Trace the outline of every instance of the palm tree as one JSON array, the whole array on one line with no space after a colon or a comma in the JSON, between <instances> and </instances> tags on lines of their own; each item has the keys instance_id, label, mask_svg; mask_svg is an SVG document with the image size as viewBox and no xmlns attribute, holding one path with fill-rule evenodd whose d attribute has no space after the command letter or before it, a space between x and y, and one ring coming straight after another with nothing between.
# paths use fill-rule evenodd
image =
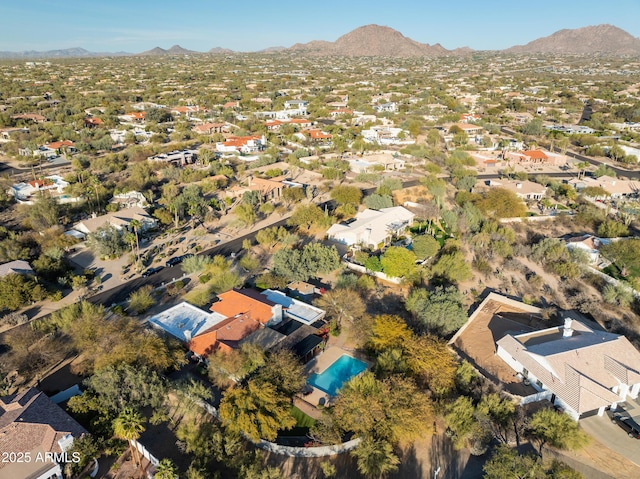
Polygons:
<instances>
[{"instance_id":1,"label":"palm tree","mask_svg":"<svg viewBox=\"0 0 640 479\"><path fill-rule=\"evenodd\" d=\"M135 219L132 219L129 224L133 229L135 237L136 245L136 264L138 264L140 252L139 251L139 237L138 232L142 225L140 221Z\"/></svg>"},{"instance_id":2,"label":"palm tree","mask_svg":"<svg viewBox=\"0 0 640 479\"><path fill-rule=\"evenodd\" d=\"M126 440L129 442L132 458L139 467L141 464L140 458L136 454L137 448L134 448L133 441L138 439L145 429L143 418L137 411L129 407L125 407L120 413L113 422L114 436L118 438Z\"/></svg>"},{"instance_id":3,"label":"palm tree","mask_svg":"<svg viewBox=\"0 0 640 479\"><path fill-rule=\"evenodd\" d=\"M98 187L102 184L98 178L94 176L91 181L96 197L97 208L97 212L99 212L101 207L100 203L100 199Z\"/></svg>"},{"instance_id":4,"label":"palm tree","mask_svg":"<svg viewBox=\"0 0 640 479\"><path fill-rule=\"evenodd\" d=\"M173 462L167 458L163 458L155 468L154 479L175 479L177 475L177 469Z\"/></svg>"},{"instance_id":5,"label":"palm tree","mask_svg":"<svg viewBox=\"0 0 640 479\"><path fill-rule=\"evenodd\" d=\"M136 253L135 247L136 243L136 236L132 233L126 233L123 237L124 241L130 245L132 250L132 254L135 258L136 266L138 263L138 257Z\"/></svg>"},{"instance_id":6,"label":"palm tree","mask_svg":"<svg viewBox=\"0 0 640 479\"><path fill-rule=\"evenodd\" d=\"M590 162L582 161L575 164L575 165L578 170L578 180L579 178L580 180L581 174L583 178L586 172L586 168L590 166Z\"/></svg>"}]
</instances>

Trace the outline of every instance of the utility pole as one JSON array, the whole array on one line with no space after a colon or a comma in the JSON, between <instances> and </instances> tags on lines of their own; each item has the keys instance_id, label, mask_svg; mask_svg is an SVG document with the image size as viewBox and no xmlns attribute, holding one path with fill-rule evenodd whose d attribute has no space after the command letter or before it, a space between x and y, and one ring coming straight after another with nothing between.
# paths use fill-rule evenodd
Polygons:
<instances>
[{"instance_id":1,"label":"utility pole","mask_svg":"<svg viewBox=\"0 0 640 479\"><path fill-rule=\"evenodd\" d=\"M441 468L442 467L438 467L434 472L434 479L437 479L439 472L440 474Z\"/></svg>"}]
</instances>

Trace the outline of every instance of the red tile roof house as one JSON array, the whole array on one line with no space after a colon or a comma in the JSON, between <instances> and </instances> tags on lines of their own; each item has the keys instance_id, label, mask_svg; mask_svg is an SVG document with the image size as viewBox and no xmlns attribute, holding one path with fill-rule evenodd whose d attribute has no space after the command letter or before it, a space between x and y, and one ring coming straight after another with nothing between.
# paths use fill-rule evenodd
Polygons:
<instances>
[{"instance_id":1,"label":"red tile roof house","mask_svg":"<svg viewBox=\"0 0 640 479\"><path fill-rule=\"evenodd\" d=\"M89 128L95 127L99 126L103 124L103 121L99 118L89 117L84 119L85 126Z\"/></svg>"},{"instance_id":2,"label":"red tile roof house","mask_svg":"<svg viewBox=\"0 0 640 479\"><path fill-rule=\"evenodd\" d=\"M312 140L316 142L326 143L331 141L332 135L323 131L319 129L310 129L308 130L304 130L302 133L307 136Z\"/></svg>"},{"instance_id":3,"label":"red tile roof house","mask_svg":"<svg viewBox=\"0 0 640 479\"><path fill-rule=\"evenodd\" d=\"M0 452L2 456L0 463L0 477L10 479L62 479L62 471L65 463L73 461L74 457L70 451L74 440L87 433L85 429L45 395L33 387L21 393L0 398Z\"/></svg>"},{"instance_id":4,"label":"red tile roof house","mask_svg":"<svg viewBox=\"0 0 640 479\"><path fill-rule=\"evenodd\" d=\"M479 115L470 113L460 114L460 120L465 123L473 123L480 120L481 118Z\"/></svg>"},{"instance_id":5,"label":"red tile roof house","mask_svg":"<svg viewBox=\"0 0 640 479\"><path fill-rule=\"evenodd\" d=\"M33 152L33 156L43 156L48 157L60 155L61 153L66 152L72 153L76 151L74 142L67 140L62 141L52 142L39 147L38 149Z\"/></svg>"},{"instance_id":6,"label":"red tile roof house","mask_svg":"<svg viewBox=\"0 0 640 479\"><path fill-rule=\"evenodd\" d=\"M145 119L146 115L146 112L142 111L138 111L134 112L126 113L125 115L121 115L119 118L125 121L130 122L143 123Z\"/></svg>"},{"instance_id":7,"label":"red tile roof house","mask_svg":"<svg viewBox=\"0 0 640 479\"><path fill-rule=\"evenodd\" d=\"M231 136L224 142L216 143L216 150L220 152L230 152L253 153L263 150L266 145L266 139L264 135L260 136L253 135L251 136Z\"/></svg>"},{"instance_id":8,"label":"red tile roof house","mask_svg":"<svg viewBox=\"0 0 640 479\"><path fill-rule=\"evenodd\" d=\"M238 347L241 341L256 331L268 325L276 324L283 320L282 306L272 302L250 290L232 290L218 295L218 301L211 306L209 313L185 302L172 307L150 318L149 322L187 343L189 349L200 356L205 357L219 350L227 352Z\"/></svg>"},{"instance_id":9,"label":"red tile roof house","mask_svg":"<svg viewBox=\"0 0 640 479\"><path fill-rule=\"evenodd\" d=\"M539 150L528 150L517 153L508 153L507 155L510 159L514 159L522 163L543 163L547 162L549 158L543 151Z\"/></svg>"}]
</instances>

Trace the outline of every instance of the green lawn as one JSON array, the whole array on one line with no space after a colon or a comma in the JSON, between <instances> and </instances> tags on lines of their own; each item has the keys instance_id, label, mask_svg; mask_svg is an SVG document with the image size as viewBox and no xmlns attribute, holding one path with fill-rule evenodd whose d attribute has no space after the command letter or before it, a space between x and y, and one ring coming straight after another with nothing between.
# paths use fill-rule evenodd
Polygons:
<instances>
[{"instance_id":1,"label":"green lawn","mask_svg":"<svg viewBox=\"0 0 640 479\"><path fill-rule=\"evenodd\" d=\"M291 414L297 421L296 427L304 427L309 428L316 424L316 420L306 414L297 407L293 406L291 410Z\"/></svg>"},{"instance_id":2,"label":"green lawn","mask_svg":"<svg viewBox=\"0 0 640 479\"><path fill-rule=\"evenodd\" d=\"M312 418L303 412L297 407L293 406L290 411L291 415L297 420L296 426L289 430L284 430L279 431L279 436L304 436L308 434L310 428L317 422Z\"/></svg>"}]
</instances>

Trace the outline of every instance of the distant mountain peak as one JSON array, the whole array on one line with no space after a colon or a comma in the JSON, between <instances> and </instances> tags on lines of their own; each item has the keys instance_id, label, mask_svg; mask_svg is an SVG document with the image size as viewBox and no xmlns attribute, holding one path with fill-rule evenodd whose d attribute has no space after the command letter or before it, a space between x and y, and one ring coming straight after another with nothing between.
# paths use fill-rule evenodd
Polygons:
<instances>
[{"instance_id":1,"label":"distant mountain peak","mask_svg":"<svg viewBox=\"0 0 640 479\"><path fill-rule=\"evenodd\" d=\"M164 49L159 47L153 47L155 48L139 53L139 55L166 55L168 51Z\"/></svg>"},{"instance_id":2,"label":"distant mountain peak","mask_svg":"<svg viewBox=\"0 0 640 479\"><path fill-rule=\"evenodd\" d=\"M297 44L288 49L292 51L304 51L319 55L362 56L414 57L424 57L450 54L451 52L438 44L433 46L417 42L405 36L391 27L372 24L359 27L340 37L334 42L320 41L316 40L305 44Z\"/></svg>"},{"instance_id":3,"label":"distant mountain peak","mask_svg":"<svg viewBox=\"0 0 640 479\"><path fill-rule=\"evenodd\" d=\"M177 44L175 45L174 45L166 51L170 54L185 54L198 53L195 51L186 49Z\"/></svg>"},{"instance_id":4,"label":"distant mountain peak","mask_svg":"<svg viewBox=\"0 0 640 479\"><path fill-rule=\"evenodd\" d=\"M580 54L601 53L617 55L640 55L640 39L634 37L627 32L615 26L608 24L601 24L594 26L589 26L576 29L562 29L546 37L540 38L526 44L512 47L503 51L507 53L544 53L567 54Z\"/></svg>"}]
</instances>

